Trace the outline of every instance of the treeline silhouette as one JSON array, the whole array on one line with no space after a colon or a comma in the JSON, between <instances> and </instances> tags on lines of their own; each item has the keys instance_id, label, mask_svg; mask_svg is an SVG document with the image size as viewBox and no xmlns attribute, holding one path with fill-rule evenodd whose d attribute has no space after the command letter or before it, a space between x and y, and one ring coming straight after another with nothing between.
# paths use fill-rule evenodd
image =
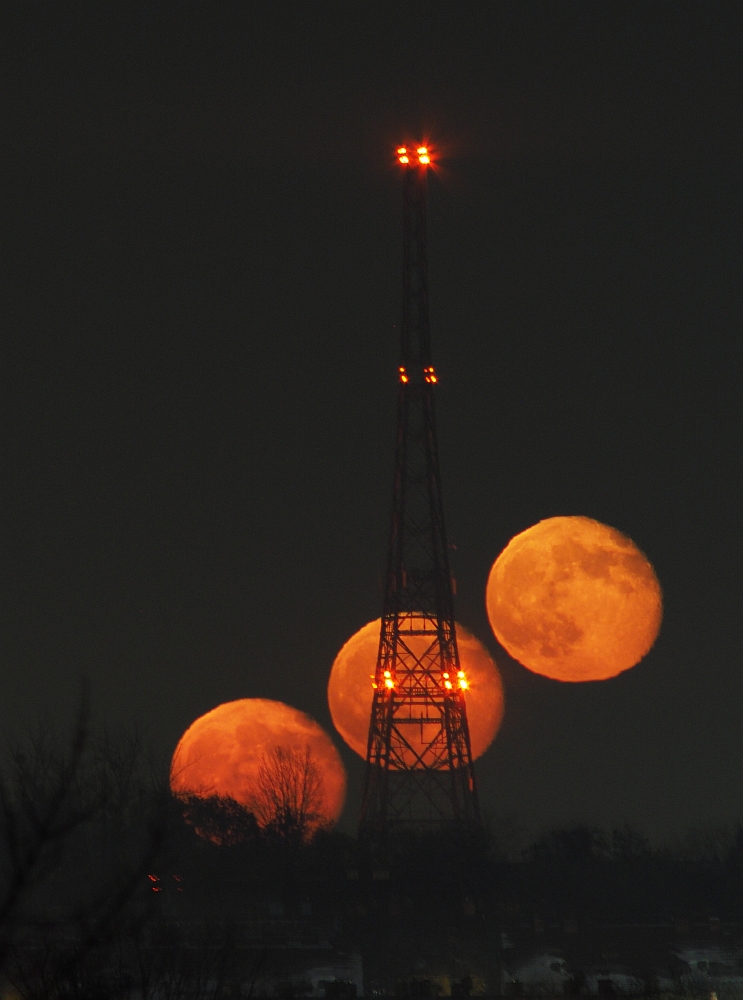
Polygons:
<instances>
[{"instance_id":1,"label":"treeline silhouette","mask_svg":"<svg viewBox=\"0 0 743 1000\"><path fill-rule=\"evenodd\" d=\"M521 850L506 849L498 826L475 836L452 830L400 836L380 850L321 824L317 816L318 774L309 755L279 755L267 760L264 775L268 793L255 810L218 796L172 797L165 774L153 766L142 739L93 733L84 707L68 742L40 732L11 747L3 763L0 790L0 975L25 999L162 994L167 982L168 996L216 997L230 978L255 985L270 948L289 942L361 952L368 973L379 982L411 981L412 962L433 963L449 956L473 970L485 953L493 965L502 933L538 940L554 928L644 924L676 926L743 921L743 827L686 835L670 846L654 847L638 832L624 826L609 831L583 826L550 830Z\"/></svg>"},{"instance_id":2,"label":"treeline silhouette","mask_svg":"<svg viewBox=\"0 0 743 1000\"><path fill-rule=\"evenodd\" d=\"M528 901L535 912L541 909L544 916L558 919L568 913L593 922L661 922L678 918L718 918L733 922L743 918L743 827L739 825L703 833L689 832L672 843L655 848L638 832L627 826L608 831L584 826L549 831L527 848L520 863L499 865L500 894L504 899Z\"/></svg>"}]
</instances>

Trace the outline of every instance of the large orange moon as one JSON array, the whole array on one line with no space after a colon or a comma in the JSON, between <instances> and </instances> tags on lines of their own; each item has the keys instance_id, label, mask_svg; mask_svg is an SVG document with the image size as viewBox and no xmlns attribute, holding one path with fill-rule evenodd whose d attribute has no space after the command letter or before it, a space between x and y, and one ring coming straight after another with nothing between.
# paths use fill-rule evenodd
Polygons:
<instances>
[{"instance_id":1,"label":"large orange moon","mask_svg":"<svg viewBox=\"0 0 743 1000\"><path fill-rule=\"evenodd\" d=\"M338 654L332 666L328 686L328 702L334 725L346 743L362 758L366 758L373 693L372 683L376 667L379 645L381 618L364 626L347 641ZM481 756L492 742L499 728L504 712L504 694L500 673L485 647L461 625L456 624L457 640L461 666L467 676L468 688L465 697L473 758ZM407 640L414 654L423 653L427 645L426 637L411 636Z\"/></svg>"},{"instance_id":2,"label":"large orange moon","mask_svg":"<svg viewBox=\"0 0 743 1000\"><path fill-rule=\"evenodd\" d=\"M647 654L656 639L662 619L661 587L650 562L631 540L615 529L583 516L562 516L543 520L513 538L497 558L491 570L486 589L487 612L494 633L508 653L533 672L562 681L606 680L636 665Z\"/></svg>"},{"instance_id":3,"label":"large orange moon","mask_svg":"<svg viewBox=\"0 0 743 1000\"><path fill-rule=\"evenodd\" d=\"M278 747L304 752L307 746L322 780L320 811L325 822L333 823L339 818L345 801L346 773L338 752L326 731L308 715L281 702L263 699L242 699L222 704L195 720L181 737L172 759L169 785L175 795L218 796L231 798L248 807L257 790L258 774L266 755Z\"/></svg>"}]
</instances>

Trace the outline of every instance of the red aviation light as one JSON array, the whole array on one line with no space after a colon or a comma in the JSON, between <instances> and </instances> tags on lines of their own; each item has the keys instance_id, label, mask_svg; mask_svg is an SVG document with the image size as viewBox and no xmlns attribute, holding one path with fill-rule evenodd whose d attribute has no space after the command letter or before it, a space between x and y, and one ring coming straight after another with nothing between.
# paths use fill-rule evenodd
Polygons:
<instances>
[{"instance_id":1,"label":"red aviation light","mask_svg":"<svg viewBox=\"0 0 743 1000\"><path fill-rule=\"evenodd\" d=\"M425 382L433 384L437 383L438 379L435 373L435 369L431 366L430 366L423 369Z\"/></svg>"},{"instance_id":2,"label":"red aviation light","mask_svg":"<svg viewBox=\"0 0 743 1000\"><path fill-rule=\"evenodd\" d=\"M398 370L399 374L400 382L405 383L409 382L409 378L407 374L405 366L400 366Z\"/></svg>"},{"instance_id":3,"label":"red aviation light","mask_svg":"<svg viewBox=\"0 0 743 1000\"><path fill-rule=\"evenodd\" d=\"M417 156L418 164L422 166L427 166L431 164L431 155L428 147L423 145L416 147L415 155L404 146L398 147L396 151L399 164L409 165L411 161L411 156Z\"/></svg>"}]
</instances>

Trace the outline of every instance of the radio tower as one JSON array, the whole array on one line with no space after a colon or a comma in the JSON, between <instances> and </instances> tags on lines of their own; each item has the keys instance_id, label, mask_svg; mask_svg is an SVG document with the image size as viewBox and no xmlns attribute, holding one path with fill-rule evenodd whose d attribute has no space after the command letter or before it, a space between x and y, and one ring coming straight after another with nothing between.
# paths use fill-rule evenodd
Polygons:
<instances>
[{"instance_id":1,"label":"radio tower","mask_svg":"<svg viewBox=\"0 0 743 1000\"><path fill-rule=\"evenodd\" d=\"M442 505L434 401L437 376L431 360L428 297L426 234L426 179L430 161L429 149L421 145L414 150L401 146L396 153L402 167L404 223L403 298L393 504L383 610L368 741L366 777L359 832L380 843L399 828L479 827L480 819L465 702L467 680L459 662L453 607L453 591Z\"/></svg>"}]
</instances>

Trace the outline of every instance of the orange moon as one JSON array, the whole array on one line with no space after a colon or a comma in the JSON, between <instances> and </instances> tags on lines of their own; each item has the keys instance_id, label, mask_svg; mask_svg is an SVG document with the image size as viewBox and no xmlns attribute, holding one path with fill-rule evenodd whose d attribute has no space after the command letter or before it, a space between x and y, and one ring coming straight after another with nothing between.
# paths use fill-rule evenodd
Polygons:
<instances>
[{"instance_id":1,"label":"orange moon","mask_svg":"<svg viewBox=\"0 0 743 1000\"><path fill-rule=\"evenodd\" d=\"M347 641L338 654L333 664L328 685L328 702L334 725L346 743L362 758L366 758L373 691L372 684L378 655L381 618L364 626ZM492 742L499 728L504 712L504 695L500 673L485 647L461 625L457 624L457 639L461 666L467 676L468 688L465 697L473 758L481 756ZM407 640L416 656L428 646L425 637L411 637Z\"/></svg>"},{"instance_id":2,"label":"orange moon","mask_svg":"<svg viewBox=\"0 0 743 1000\"><path fill-rule=\"evenodd\" d=\"M662 592L652 565L632 541L617 530L583 516L566 516L544 519L513 538L497 558L491 570L486 589L487 612L494 633L508 653L533 672L561 681L583 681L608 679L636 665L648 652L656 639L662 619Z\"/></svg>"},{"instance_id":3,"label":"orange moon","mask_svg":"<svg viewBox=\"0 0 743 1000\"><path fill-rule=\"evenodd\" d=\"M326 822L336 822L343 809L346 787L346 773L338 752L328 734L310 716L281 702L262 699L242 699L223 704L201 716L183 734L171 759L170 790L176 795L215 796L230 797L248 808L257 788L258 774L265 757L276 748L304 751L307 746L322 779L321 812Z\"/></svg>"}]
</instances>

